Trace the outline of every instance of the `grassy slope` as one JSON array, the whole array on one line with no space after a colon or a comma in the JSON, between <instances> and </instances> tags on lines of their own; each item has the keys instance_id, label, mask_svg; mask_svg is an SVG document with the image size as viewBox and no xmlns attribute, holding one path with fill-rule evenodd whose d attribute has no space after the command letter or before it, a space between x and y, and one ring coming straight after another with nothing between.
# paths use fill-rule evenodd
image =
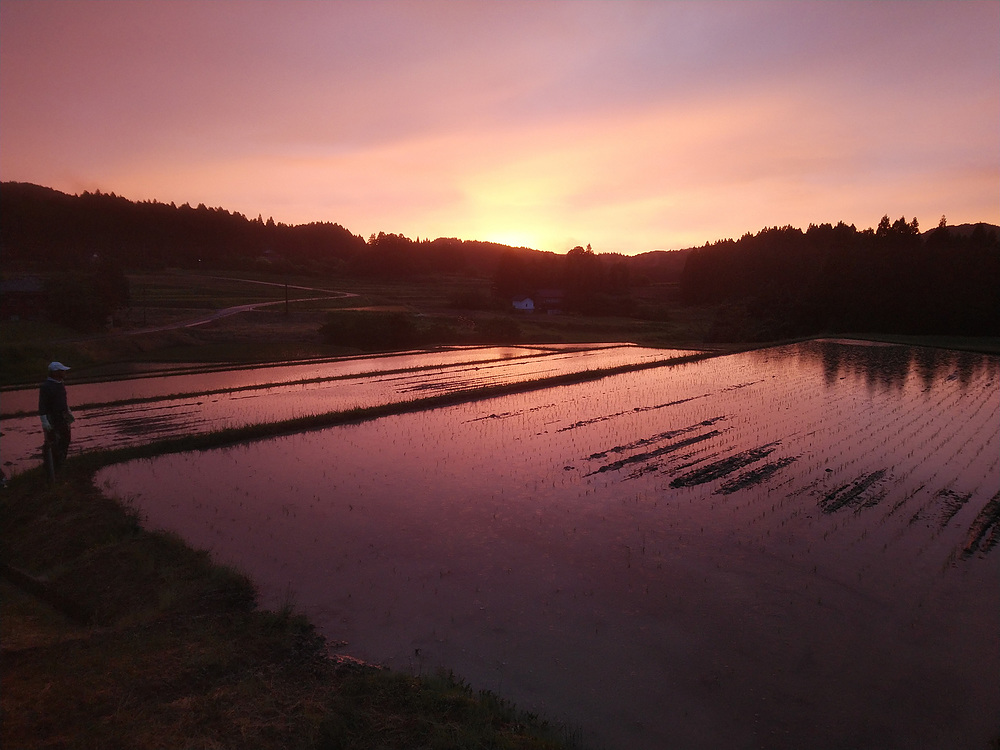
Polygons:
<instances>
[{"instance_id":1,"label":"grassy slope","mask_svg":"<svg viewBox=\"0 0 1000 750\"><path fill-rule=\"evenodd\" d=\"M190 549L174 536L146 532L130 510L103 496L91 483L92 470L72 463L56 486L46 487L37 471L16 478L0 499L0 536L4 556L2 637L3 715L0 745L14 748L225 748L448 747L555 748L567 745L541 722L445 676L421 680L371 667L330 660L325 643L306 620L289 612L258 611L251 584L237 572L212 565L207 554Z\"/></svg>"}]
</instances>

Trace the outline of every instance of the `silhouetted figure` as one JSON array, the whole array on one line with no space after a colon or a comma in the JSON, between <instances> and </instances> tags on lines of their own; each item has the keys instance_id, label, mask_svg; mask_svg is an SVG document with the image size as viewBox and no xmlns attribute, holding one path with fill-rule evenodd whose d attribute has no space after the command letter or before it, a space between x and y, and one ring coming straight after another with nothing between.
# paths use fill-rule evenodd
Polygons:
<instances>
[{"instance_id":1,"label":"silhouetted figure","mask_svg":"<svg viewBox=\"0 0 1000 750\"><path fill-rule=\"evenodd\" d=\"M55 361L48 366L48 378L40 385L39 396L39 414L45 437L43 449L43 461L50 481L54 481L56 474L66 459L71 437L70 426L74 418L68 406L66 388L64 382L65 372L71 369L59 362Z\"/></svg>"}]
</instances>

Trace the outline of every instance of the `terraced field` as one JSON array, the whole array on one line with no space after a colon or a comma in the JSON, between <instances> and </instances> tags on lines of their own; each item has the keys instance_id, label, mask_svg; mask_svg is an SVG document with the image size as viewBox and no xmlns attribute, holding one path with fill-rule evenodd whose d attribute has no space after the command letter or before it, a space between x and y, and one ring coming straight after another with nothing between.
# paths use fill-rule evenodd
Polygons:
<instances>
[{"instance_id":1,"label":"terraced field","mask_svg":"<svg viewBox=\"0 0 1000 750\"><path fill-rule=\"evenodd\" d=\"M434 395L451 394L575 373L670 360L696 353L688 350L652 349L628 345L554 346L541 347L454 347L441 350L296 363L280 366L201 371L96 383L68 384L69 399L77 420L73 427L73 451L114 448L176 437L365 407L404 402ZM41 463L41 440L37 409L37 388L4 391L2 398L3 454L6 471L15 473Z\"/></svg>"},{"instance_id":2,"label":"terraced field","mask_svg":"<svg viewBox=\"0 0 1000 750\"><path fill-rule=\"evenodd\" d=\"M584 740L613 747L930 748L985 747L1000 731L1000 642L1000 531L1000 361L996 357L831 341L819 341L684 363L198 453L180 454L110 466L99 477L111 491L140 507L151 526L166 528L252 575L269 604L292 602L353 656L419 672L445 665L477 685L582 728Z\"/></svg>"}]
</instances>

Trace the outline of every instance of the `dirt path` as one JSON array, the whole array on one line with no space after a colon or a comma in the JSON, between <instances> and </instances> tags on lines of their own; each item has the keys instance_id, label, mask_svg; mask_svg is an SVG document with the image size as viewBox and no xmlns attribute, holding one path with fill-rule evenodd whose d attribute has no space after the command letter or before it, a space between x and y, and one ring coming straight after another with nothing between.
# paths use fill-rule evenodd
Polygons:
<instances>
[{"instance_id":1,"label":"dirt path","mask_svg":"<svg viewBox=\"0 0 1000 750\"><path fill-rule=\"evenodd\" d=\"M201 278L262 285L322 293L323 296L269 301L227 307L192 319L160 325L127 330L117 330L97 336L72 339L72 341L92 340L112 336L132 336L201 326L226 317L267 307L287 304L291 302L308 302L334 298L348 298L361 296L355 293L279 283L227 277L203 276Z\"/></svg>"}]
</instances>

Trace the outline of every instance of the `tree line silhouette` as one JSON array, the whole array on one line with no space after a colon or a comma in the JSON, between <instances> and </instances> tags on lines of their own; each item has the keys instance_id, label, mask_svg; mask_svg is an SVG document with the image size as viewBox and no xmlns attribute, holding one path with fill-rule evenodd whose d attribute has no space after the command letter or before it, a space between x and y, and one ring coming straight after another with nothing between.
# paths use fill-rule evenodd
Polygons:
<instances>
[{"instance_id":1,"label":"tree line silhouette","mask_svg":"<svg viewBox=\"0 0 1000 750\"><path fill-rule=\"evenodd\" d=\"M3 183L0 187L0 208L5 218L0 228L0 240L7 260L25 268L80 268L94 255L131 270L157 270L165 268L265 268L276 265L326 271L348 261L365 246L365 241L337 224L284 225L260 218L253 219L219 208L180 206L153 201L133 202L115 195L97 192L72 196L44 187L20 183Z\"/></svg>"},{"instance_id":2,"label":"tree line silhouette","mask_svg":"<svg viewBox=\"0 0 1000 750\"><path fill-rule=\"evenodd\" d=\"M421 241L382 232L365 239L336 223L320 222L291 226L258 216L256 220L221 208L168 204L153 200L134 202L113 193L87 192L74 196L34 184L7 182L0 184L0 206L4 219L0 227L0 235L6 264L22 269L83 268L94 254L132 271L172 268L193 269L202 268L403 278L442 273L491 274L501 253L512 248L505 245L448 238ZM527 253L537 252L524 247L518 250Z\"/></svg>"},{"instance_id":3,"label":"tree line silhouette","mask_svg":"<svg viewBox=\"0 0 1000 750\"><path fill-rule=\"evenodd\" d=\"M907 223L904 216L893 222L885 215L876 229L859 230L843 223L812 225L805 231L788 226L769 228L736 240L723 240L692 251L685 265L681 286L685 304L720 306L711 338L719 340L766 340L824 332L874 332L916 334L1000 335L1000 243L996 227L982 224L948 227L944 216L936 229L921 235L916 218Z\"/></svg>"},{"instance_id":4,"label":"tree line silhouette","mask_svg":"<svg viewBox=\"0 0 1000 750\"><path fill-rule=\"evenodd\" d=\"M767 228L736 240L721 240L696 249L625 256L579 246L561 254L458 238L416 239L380 232L366 239L333 222L287 225L218 208L129 200L109 193L87 192L74 196L33 184L6 182L0 185L0 237L4 272L36 272L47 276L54 317L64 322L100 322L115 305L128 304L127 272L180 268L408 280L457 274L491 281L493 299L466 299L468 307L510 307L511 298L558 291L563 312L660 318L677 297L686 305L710 307L715 318L707 337L717 340L763 340L830 332L877 332L1000 335L1000 244L995 226L947 227L944 217L935 230L921 234L916 220L883 218L876 229L859 230L843 223L812 225L805 231L788 226Z\"/></svg>"}]
</instances>

